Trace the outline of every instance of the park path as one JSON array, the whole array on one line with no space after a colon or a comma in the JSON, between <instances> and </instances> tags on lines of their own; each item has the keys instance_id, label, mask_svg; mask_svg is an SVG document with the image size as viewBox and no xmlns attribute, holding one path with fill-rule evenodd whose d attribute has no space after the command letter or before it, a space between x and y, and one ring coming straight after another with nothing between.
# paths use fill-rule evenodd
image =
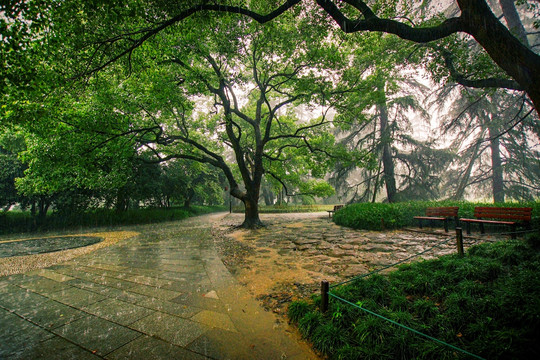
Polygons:
<instances>
[{"instance_id":1,"label":"park path","mask_svg":"<svg viewBox=\"0 0 540 360\"><path fill-rule=\"evenodd\" d=\"M216 252L211 234L212 223L220 220L225 214L213 214L170 223L129 228L139 235L57 265L20 274L0 277L0 359L313 359L317 358L283 322L277 322L274 315L263 310L259 305L226 269Z\"/></svg>"}]
</instances>

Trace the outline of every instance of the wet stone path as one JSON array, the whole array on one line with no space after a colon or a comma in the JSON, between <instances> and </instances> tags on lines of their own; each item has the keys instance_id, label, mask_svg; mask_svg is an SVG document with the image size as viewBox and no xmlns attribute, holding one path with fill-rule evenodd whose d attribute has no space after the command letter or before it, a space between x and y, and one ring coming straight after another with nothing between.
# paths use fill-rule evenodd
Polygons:
<instances>
[{"instance_id":1,"label":"wet stone path","mask_svg":"<svg viewBox=\"0 0 540 360\"><path fill-rule=\"evenodd\" d=\"M42 239L32 239L21 241L12 241L0 242L0 258L7 257L28 255L53 252L68 249L87 246L97 243L104 239L98 237L80 236L77 237L63 236L61 237L54 237Z\"/></svg>"},{"instance_id":2,"label":"wet stone path","mask_svg":"<svg viewBox=\"0 0 540 360\"><path fill-rule=\"evenodd\" d=\"M204 216L184 221L128 229L141 233L112 245L47 268L0 277L0 359L313 359L317 358L284 323L279 324L273 314L265 311L236 280L225 267L215 249L210 230L213 222L220 220L223 214Z\"/></svg>"},{"instance_id":3,"label":"wet stone path","mask_svg":"<svg viewBox=\"0 0 540 360\"><path fill-rule=\"evenodd\" d=\"M446 233L441 228L425 229L430 232L401 231L376 231L356 230L339 226L333 223L325 213L286 214L262 214L261 219L266 226L255 231L237 230L232 225L241 222L243 214L230 214L222 220L215 231L218 239L218 248L223 261L240 282L248 288L253 296L261 301L266 309L282 315L290 301L300 298L307 298L320 290L320 281L326 280L333 284L399 262L432 247L438 246L414 260L428 259L456 252L455 232ZM476 242L495 240L494 236L487 236L481 239L464 238L465 248Z\"/></svg>"}]
</instances>

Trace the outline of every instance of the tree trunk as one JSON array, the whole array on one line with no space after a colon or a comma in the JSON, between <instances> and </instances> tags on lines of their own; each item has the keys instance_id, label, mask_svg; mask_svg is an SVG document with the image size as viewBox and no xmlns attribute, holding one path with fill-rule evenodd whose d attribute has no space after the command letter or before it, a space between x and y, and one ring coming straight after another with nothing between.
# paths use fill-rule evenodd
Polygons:
<instances>
[{"instance_id":1,"label":"tree trunk","mask_svg":"<svg viewBox=\"0 0 540 360\"><path fill-rule=\"evenodd\" d=\"M491 153L492 169L492 183L493 201L496 203L501 203L505 201L504 191L503 172L501 156L500 151L500 145L498 135L496 131L491 127L489 129Z\"/></svg>"},{"instance_id":2,"label":"tree trunk","mask_svg":"<svg viewBox=\"0 0 540 360\"><path fill-rule=\"evenodd\" d=\"M518 13L515 6L514 0L499 0L500 5L502 9L505 20L509 29L522 43L528 47L530 47L527 38L526 31Z\"/></svg>"},{"instance_id":3,"label":"tree trunk","mask_svg":"<svg viewBox=\"0 0 540 360\"><path fill-rule=\"evenodd\" d=\"M115 207L117 211L122 212L127 210L128 206L128 199L125 193L122 188L117 191L117 194Z\"/></svg>"},{"instance_id":4,"label":"tree trunk","mask_svg":"<svg viewBox=\"0 0 540 360\"><path fill-rule=\"evenodd\" d=\"M258 201L258 197L254 198L251 196L246 196L243 200L245 208L245 219L241 227L246 228L252 229L261 227L263 225L259 217Z\"/></svg>"},{"instance_id":5,"label":"tree trunk","mask_svg":"<svg viewBox=\"0 0 540 360\"><path fill-rule=\"evenodd\" d=\"M479 137L476 144L472 155L470 159L466 170L459 184L453 197L454 200L462 200L464 196L464 193L471 175L472 169L478 155L478 152L482 142Z\"/></svg>"},{"instance_id":6,"label":"tree trunk","mask_svg":"<svg viewBox=\"0 0 540 360\"><path fill-rule=\"evenodd\" d=\"M269 206L273 205L274 202L274 198L273 193L269 190L267 186L264 186L262 192L263 190L263 197L266 205Z\"/></svg>"},{"instance_id":7,"label":"tree trunk","mask_svg":"<svg viewBox=\"0 0 540 360\"><path fill-rule=\"evenodd\" d=\"M191 187L188 191L187 195L184 201L184 208L189 209L191 204L191 202L195 194L194 190Z\"/></svg>"},{"instance_id":8,"label":"tree trunk","mask_svg":"<svg viewBox=\"0 0 540 360\"><path fill-rule=\"evenodd\" d=\"M38 224L41 224L40 225L45 223L46 215L50 206L50 200L49 200L44 196L40 196L38 203L38 211L37 216Z\"/></svg>"},{"instance_id":9,"label":"tree trunk","mask_svg":"<svg viewBox=\"0 0 540 360\"><path fill-rule=\"evenodd\" d=\"M381 140L383 147L382 157L383 167L383 176L385 183L388 202L392 203L396 201L396 190L395 173L390 144L391 140L390 132L388 128L388 114L386 102L378 105L380 116Z\"/></svg>"},{"instance_id":10,"label":"tree trunk","mask_svg":"<svg viewBox=\"0 0 540 360\"><path fill-rule=\"evenodd\" d=\"M377 173L374 185L373 196L371 202L374 203L375 203L377 194L378 192L379 184L379 180L381 172L380 167L380 162L379 165L379 169Z\"/></svg>"}]
</instances>

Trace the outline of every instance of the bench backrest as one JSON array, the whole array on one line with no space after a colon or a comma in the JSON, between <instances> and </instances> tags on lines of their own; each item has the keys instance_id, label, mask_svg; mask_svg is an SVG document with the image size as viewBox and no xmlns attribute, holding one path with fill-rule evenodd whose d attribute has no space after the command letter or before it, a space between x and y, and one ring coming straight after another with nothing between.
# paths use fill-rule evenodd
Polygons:
<instances>
[{"instance_id":1,"label":"bench backrest","mask_svg":"<svg viewBox=\"0 0 540 360\"><path fill-rule=\"evenodd\" d=\"M475 218L485 218L508 219L530 221L532 213L532 208L523 208L501 207L475 207L474 214Z\"/></svg>"},{"instance_id":2,"label":"bench backrest","mask_svg":"<svg viewBox=\"0 0 540 360\"><path fill-rule=\"evenodd\" d=\"M433 216L452 217L457 217L458 215L458 207L428 207L426 210L426 216Z\"/></svg>"}]
</instances>

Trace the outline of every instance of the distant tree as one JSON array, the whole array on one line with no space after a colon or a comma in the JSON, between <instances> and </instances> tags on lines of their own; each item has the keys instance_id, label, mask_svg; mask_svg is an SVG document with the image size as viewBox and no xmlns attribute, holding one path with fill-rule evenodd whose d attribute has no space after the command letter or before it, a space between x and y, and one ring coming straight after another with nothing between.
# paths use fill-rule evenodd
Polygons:
<instances>
[{"instance_id":1,"label":"distant tree","mask_svg":"<svg viewBox=\"0 0 540 360\"><path fill-rule=\"evenodd\" d=\"M9 129L5 129L3 133L0 133L0 207L3 211L7 211L13 205L21 201L21 197L18 193L15 186L15 179L22 176L25 168L24 164L18 159L18 154L25 149L24 138L21 134Z\"/></svg>"},{"instance_id":2,"label":"distant tree","mask_svg":"<svg viewBox=\"0 0 540 360\"><path fill-rule=\"evenodd\" d=\"M163 170L161 185L162 198L169 208L172 202L176 202L182 204L185 208L189 208L194 200L202 204L207 204L218 205L223 203L223 187L222 185L225 181L221 172L217 169L205 164L197 162L179 159L170 162L162 164Z\"/></svg>"},{"instance_id":3,"label":"distant tree","mask_svg":"<svg viewBox=\"0 0 540 360\"><path fill-rule=\"evenodd\" d=\"M524 200L533 200L540 190L537 185L540 178L540 152L534 145L540 142L540 123L535 113L526 110L525 99L502 92L487 94L477 91L464 90L460 97L456 97L454 92L455 101L444 124L442 135L453 139L450 145L457 153L455 164L449 168L454 169L449 175L447 188L453 189L452 198L461 200L465 195L467 189L478 197L487 194L482 190L487 188L494 202L504 202L507 196L513 199Z\"/></svg>"}]
</instances>

